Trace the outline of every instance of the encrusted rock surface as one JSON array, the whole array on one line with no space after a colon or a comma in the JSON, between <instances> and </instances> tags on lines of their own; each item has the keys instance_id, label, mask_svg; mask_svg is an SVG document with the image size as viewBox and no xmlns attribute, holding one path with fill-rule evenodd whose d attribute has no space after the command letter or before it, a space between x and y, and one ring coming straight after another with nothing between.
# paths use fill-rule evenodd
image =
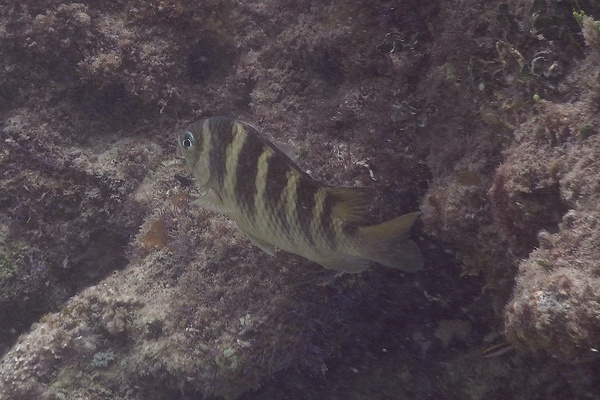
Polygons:
<instances>
[{"instance_id":1,"label":"encrusted rock surface","mask_svg":"<svg viewBox=\"0 0 600 400\"><path fill-rule=\"evenodd\" d=\"M102 1L74 3L48 0L0 3L0 356L0 399L271 398L388 399L421 398L472 399L595 398L600 335L598 279L600 199L600 100L600 10L594 1L581 0L575 19L570 2L517 0L492 5L473 0L380 2L244 1ZM421 208L424 222L414 229L427 261L423 271L409 276L377 266L362 274L338 276L292 254L269 257L252 246L229 219L189 206L197 192L175 151L175 138L188 122L211 115L232 115L253 124L272 140L296 145L299 165L329 184L374 186L382 194L372 209L374 222ZM487 360L480 354L501 331L518 352Z\"/></svg>"}]
</instances>

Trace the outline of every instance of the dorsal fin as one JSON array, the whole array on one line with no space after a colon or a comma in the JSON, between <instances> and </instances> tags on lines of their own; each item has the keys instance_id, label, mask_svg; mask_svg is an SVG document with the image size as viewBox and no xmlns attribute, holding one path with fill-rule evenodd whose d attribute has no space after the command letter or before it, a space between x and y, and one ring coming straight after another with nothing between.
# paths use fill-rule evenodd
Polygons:
<instances>
[{"instance_id":1,"label":"dorsal fin","mask_svg":"<svg viewBox=\"0 0 600 400\"><path fill-rule=\"evenodd\" d=\"M375 192L372 188L360 187L332 187L327 189L328 194L332 196L337 200L333 209L333 213L334 217L346 223L354 223L364 221L366 218L366 214L375 197Z\"/></svg>"},{"instance_id":2,"label":"dorsal fin","mask_svg":"<svg viewBox=\"0 0 600 400\"><path fill-rule=\"evenodd\" d=\"M297 163L298 155L295 146L289 143L281 143L275 142L274 145L280 150L289 158L293 161Z\"/></svg>"}]
</instances>

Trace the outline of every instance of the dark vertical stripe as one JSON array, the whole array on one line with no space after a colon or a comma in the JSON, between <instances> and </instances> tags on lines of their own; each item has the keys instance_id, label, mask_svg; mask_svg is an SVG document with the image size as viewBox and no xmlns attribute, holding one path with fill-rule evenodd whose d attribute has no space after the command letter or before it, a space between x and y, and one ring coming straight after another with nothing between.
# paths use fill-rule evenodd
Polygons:
<instances>
[{"instance_id":1,"label":"dark vertical stripe","mask_svg":"<svg viewBox=\"0 0 600 400\"><path fill-rule=\"evenodd\" d=\"M238 160L236 171L236 176L235 195L239 205L245 209L249 215L254 215L255 211L255 204L254 200L256 193L256 176L258 168L257 164L260 157L263 152L267 147L260 138L254 135L248 135L242 147Z\"/></svg>"},{"instance_id":2,"label":"dark vertical stripe","mask_svg":"<svg viewBox=\"0 0 600 400\"><path fill-rule=\"evenodd\" d=\"M315 195L318 190L318 185L305 177L301 177L298 181L296 195L297 200L296 207L296 216L302 232L310 244L314 244L314 239L311 226L315 204Z\"/></svg>"},{"instance_id":3,"label":"dark vertical stripe","mask_svg":"<svg viewBox=\"0 0 600 400\"><path fill-rule=\"evenodd\" d=\"M234 121L231 119L219 117L210 118L209 128L210 132L204 132L204 134L211 134L212 145L209 157L210 161L209 165L211 177L219 189L223 189L223 184L226 172L226 152L227 146L233 141L233 125Z\"/></svg>"},{"instance_id":4,"label":"dark vertical stripe","mask_svg":"<svg viewBox=\"0 0 600 400\"><path fill-rule=\"evenodd\" d=\"M290 222L286 210L286 199L282 198L287 182L287 175L291 170L288 160L282 154L276 153L270 158L268 166L266 182L265 202L268 210L274 213L282 228L285 233L290 233Z\"/></svg>"},{"instance_id":5,"label":"dark vertical stripe","mask_svg":"<svg viewBox=\"0 0 600 400\"><path fill-rule=\"evenodd\" d=\"M345 235L349 237L354 237L357 233L359 228L360 227L355 224L344 224L342 228Z\"/></svg>"},{"instance_id":6,"label":"dark vertical stripe","mask_svg":"<svg viewBox=\"0 0 600 400\"><path fill-rule=\"evenodd\" d=\"M334 224L333 214L333 210L336 204L340 201L336 195L329 192L326 192L325 198L323 204L323 212L321 218L320 224L323 235L325 239L332 249L336 248L336 234Z\"/></svg>"}]
</instances>

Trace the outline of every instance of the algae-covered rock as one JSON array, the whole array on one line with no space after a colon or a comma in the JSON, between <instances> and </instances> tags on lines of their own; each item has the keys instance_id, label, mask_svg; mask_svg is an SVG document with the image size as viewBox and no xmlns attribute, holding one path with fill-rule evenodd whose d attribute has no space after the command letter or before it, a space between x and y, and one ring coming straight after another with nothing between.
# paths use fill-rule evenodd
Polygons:
<instances>
[{"instance_id":1,"label":"algae-covered rock","mask_svg":"<svg viewBox=\"0 0 600 400\"><path fill-rule=\"evenodd\" d=\"M564 130L567 134L561 147L536 153L541 156L535 165L554 170L555 202L561 202L559 206L547 207L547 202L536 203L546 208L545 214L560 221L552 230L542 230L537 237L540 245L520 264L514 295L507 307L505 317L508 338L518 347L536 352L544 351L568 362L582 362L597 359L600 342L600 318L600 294L597 290L600 252L600 208L600 195L597 177L600 172L600 141L597 135L581 139L579 126L600 123L597 119L584 117L594 115L583 112L592 100L585 99L574 106L556 104L546 107L548 118L552 119L551 129L557 132ZM515 161L526 168L529 162L527 158L518 157ZM542 178L543 174L530 176L535 180ZM560 209L569 209L563 214L559 214ZM551 163L561 162L558 168ZM553 117L561 115L560 122ZM518 195L523 192L513 191Z\"/></svg>"},{"instance_id":2,"label":"algae-covered rock","mask_svg":"<svg viewBox=\"0 0 600 400\"><path fill-rule=\"evenodd\" d=\"M385 2L239 1L103 1L76 3L46 0L0 3L0 352L0 396L12 399L51 398L91 398L390 399L419 398L471 399L596 398L597 334L598 152L598 4L580 0L575 20L571 1L512 0L494 5L473 0ZM427 260L422 273L407 275L375 266L360 275L338 276L291 254L269 257L251 244L228 218L189 205L200 194L175 151L180 130L194 120L223 114L249 122L272 141L296 146L298 164L317 179L331 185L372 186L380 193L370 213L374 223L421 208L422 216L413 233ZM493 359L481 357L501 332L518 351Z\"/></svg>"}]
</instances>

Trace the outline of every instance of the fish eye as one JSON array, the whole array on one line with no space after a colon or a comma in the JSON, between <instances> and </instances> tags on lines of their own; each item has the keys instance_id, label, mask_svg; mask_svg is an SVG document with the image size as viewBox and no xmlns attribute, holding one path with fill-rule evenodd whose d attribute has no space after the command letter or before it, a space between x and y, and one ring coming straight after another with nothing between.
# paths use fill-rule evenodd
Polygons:
<instances>
[{"instance_id":1,"label":"fish eye","mask_svg":"<svg viewBox=\"0 0 600 400\"><path fill-rule=\"evenodd\" d=\"M181 144L184 149L189 149L194 146L195 142L195 141L194 137L191 132L186 132L182 135Z\"/></svg>"}]
</instances>

